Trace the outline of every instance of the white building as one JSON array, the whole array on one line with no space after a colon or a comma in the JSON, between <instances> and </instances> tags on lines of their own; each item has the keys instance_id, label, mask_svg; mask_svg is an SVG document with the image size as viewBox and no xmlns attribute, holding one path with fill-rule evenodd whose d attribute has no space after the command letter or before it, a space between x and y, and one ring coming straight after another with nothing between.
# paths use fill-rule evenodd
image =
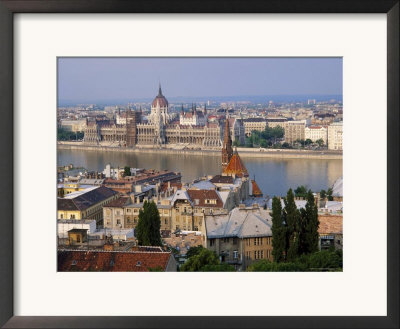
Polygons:
<instances>
[{"instance_id":1,"label":"white building","mask_svg":"<svg viewBox=\"0 0 400 329\"><path fill-rule=\"evenodd\" d=\"M305 128L305 140L309 139L313 141L311 142L316 142L317 140L322 139L325 145L327 145L328 135L328 131L326 127L322 126L310 126Z\"/></svg>"},{"instance_id":2,"label":"white building","mask_svg":"<svg viewBox=\"0 0 400 329\"><path fill-rule=\"evenodd\" d=\"M328 126L328 149L335 150L342 150L343 148L343 140L342 142L343 134L343 122L335 122Z\"/></svg>"},{"instance_id":3,"label":"white building","mask_svg":"<svg viewBox=\"0 0 400 329\"><path fill-rule=\"evenodd\" d=\"M206 120L207 122L205 115L201 112L194 109L193 108L191 112L183 112L183 108L182 110L179 117L180 121L180 125L205 126L206 124Z\"/></svg>"},{"instance_id":4,"label":"white building","mask_svg":"<svg viewBox=\"0 0 400 329\"><path fill-rule=\"evenodd\" d=\"M88 234L92 234L96 232L96 220L72 220L70 219L66 220L62 220L58 219L57 222L57 234L59 238L68 238L68 231L72 230L73 229L86 229L88 230Z\"/></svg>"},{"instance_id":5,"label":"white building","mask_svg":"<svg viewBox=\"0 0 400 329\"><path fill-rule=\"evenodd\" d=\"M114 168L109 164L107 164L105 170L104 168L103 174L104 174L106 178L110 178L117 179L119 178L119 173L124 171L123 170L123 169L118 168Z\"/></svg>"}]
</instances>

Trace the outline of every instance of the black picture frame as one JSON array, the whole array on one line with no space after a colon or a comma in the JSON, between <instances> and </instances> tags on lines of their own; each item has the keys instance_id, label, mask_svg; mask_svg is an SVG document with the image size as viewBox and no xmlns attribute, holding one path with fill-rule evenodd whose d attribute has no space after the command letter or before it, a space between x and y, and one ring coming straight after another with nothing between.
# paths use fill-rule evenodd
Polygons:
<instances>
[{"instance_id":1,"label":"black picture frame","mask_svg":"<svg viewBox=\"0 0 400 329\"><path fill-rule=\"evenodd\" d=\"M6 328L117 328L184 328L245 328L249 327L294 328L398 328L399 324L399 176L399 43L399 0L275 0L271 1L251 0L224 0L220 1L206 0L174 0L170 1L158 0L141 0L137 1L121 0L24 0L0 0L0 109L1 113L0 128L2 135L0 139L0 215L0 324ZM13 42L13 16L17 13L387 13L387 143L388 147L387 208L387 316L351 317L276 317L152 317L50 317L42 316L30 317L14 316L13 307L13 196L14 192L13 183L15 172L13 168Z\"/></svg>"}]
</instances>

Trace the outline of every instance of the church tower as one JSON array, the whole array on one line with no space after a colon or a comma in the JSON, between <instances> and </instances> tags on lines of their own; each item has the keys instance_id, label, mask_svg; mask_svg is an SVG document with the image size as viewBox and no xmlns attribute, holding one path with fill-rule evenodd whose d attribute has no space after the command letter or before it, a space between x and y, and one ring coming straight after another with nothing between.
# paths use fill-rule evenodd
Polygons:
<instances>
[{"instance_id":1,"label":"church tower","mask_svg":"<svg viewBox=\"0 0 400 329\"><path fill-rule=\"evenodd\" d=\"M229 163L231 159L233 154L232 143L229 126L229 119L227 115L226 117L225 124L224 139L222 151L222 172L226 168Z\"/></svg>"}]
</instances>

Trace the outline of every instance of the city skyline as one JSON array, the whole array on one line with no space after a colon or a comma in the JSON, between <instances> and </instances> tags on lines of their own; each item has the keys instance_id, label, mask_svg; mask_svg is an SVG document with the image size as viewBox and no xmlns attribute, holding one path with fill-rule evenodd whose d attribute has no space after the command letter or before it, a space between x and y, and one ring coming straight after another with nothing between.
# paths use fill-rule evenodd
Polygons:
<instances>
[{"instance_id":1,"label":"city skyline","mask_svg":"<svg viewBox=\"0 0 400 329\"><path fill-rule=\"evenodd\" d=\"M99 103L133 101L144 101L152 98L161 81L163 92L172 100L192 99L229 97L233 100L243 97L250 99L258 97L265 97L272 96L280 97L297 95L314 97L335 95L340 98L342 94L342 58L64 58L60 57L58 61L58 103Z\"/></svg>"}]
</instances>

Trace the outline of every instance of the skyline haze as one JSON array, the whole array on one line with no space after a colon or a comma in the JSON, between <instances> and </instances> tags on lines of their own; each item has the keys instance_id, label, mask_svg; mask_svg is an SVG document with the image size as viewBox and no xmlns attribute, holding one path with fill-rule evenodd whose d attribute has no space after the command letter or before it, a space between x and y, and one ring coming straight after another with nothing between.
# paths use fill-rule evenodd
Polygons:
<instances>
[{"instance_id":1,"label":"skyline haze","mask_svg":"<svg viewBox=\"0 0 400 329\"><path fill-rule=\"evenodd\" d=\"M104 58L59 57L58 62L58 103L102 103L124 101L142 101L153 98L157 94L159 81L162 85L163 93L167 98L181 100L187 98L193 99L227 97L235 98L246 97L305 95L311 96L328 95L342 96L342 58L264 58L256 57L228 58L224 57L214 58L207 57L199 58L188 57L178 58L146 58L140 57L120 58L116 57Z\"/></svg>"}]
</instances>

